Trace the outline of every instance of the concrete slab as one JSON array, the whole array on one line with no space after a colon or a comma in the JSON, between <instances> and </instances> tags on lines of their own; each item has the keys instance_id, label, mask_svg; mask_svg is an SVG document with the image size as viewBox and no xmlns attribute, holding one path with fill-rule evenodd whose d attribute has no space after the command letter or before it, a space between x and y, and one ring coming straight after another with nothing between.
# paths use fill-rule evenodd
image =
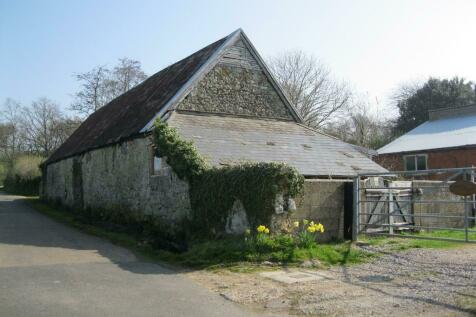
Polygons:
<instances>
[{"instance_id":1,"label":"concrete slab","mask_svg":"<svg viewBox=\"0 0 476 317\"><path fill-rule=\"evenodd\" d=\"M306 282L317 281L330 278L330 276L324 272L320 271L300 270L282 270L265 272L261 272L260 275L264 277L269 278L273 280L287 284L291 284L301 282Z\"/></svg>"}]
</instances>

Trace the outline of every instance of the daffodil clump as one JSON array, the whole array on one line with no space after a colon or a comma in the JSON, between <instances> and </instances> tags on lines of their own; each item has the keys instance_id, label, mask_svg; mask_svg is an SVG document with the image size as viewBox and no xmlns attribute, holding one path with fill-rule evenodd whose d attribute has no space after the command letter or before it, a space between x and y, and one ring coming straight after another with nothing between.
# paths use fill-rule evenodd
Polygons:
<instances>
[{"instance_id":1,"label":"daffodil clump","mask_svg":"<svg viewBox=\"0 0 476 317\"><path fill-rule=\"evenodd\" d=\"M297 239L297 243L299 247L303 247L307 248L315 244L318 233L324 233L324 226L320 223L316 223L313 221L308 221L307 219L303 219L302 223L295 221L293 225L297 232L295 234Z\"/></svg>"},{"instance_id":2,"label":"daffodil clump","mask_svg":"<svg viewBox=\"0 0 476 317\"><path fill-rule=\"evenodd\" d=\"M273 240L270 236L270 229L263 225L259 225L256 229L256 233L254 236L249 228L245 232L245 243L249 250L255 250L259 252L265 252L269 247L271 243L272 245Z\"/></svg>"},{"instance_id":3,"label":"daffodil clump","mask_svg":"<svg viewBox=\"0 0 476 317\"><path fill-rule=\"evenodd\" d=\"M248 228L245 232L245 244L249 250L254 250L260 253L269 251L279 246L280 245L293 248L310 248L316 244L317 234L324 233L324 226L320 223L304 219L302 222L297 221L293 222L293 230L287 234L274 233L272 236L269 228L264 225L259 225L254 232Z\"/></svg>"},{"instance_id":4,"label":"daffodil clump","mask_svg":"<svg viewBox=\"0 0 476 317\"><path fill-rule=\"evenodd\" d=\"M260 233L269 234L270 232L269 228L265 227L267 226L261 225L257 227L257 232Z\"/></svg>"}]
</instances>

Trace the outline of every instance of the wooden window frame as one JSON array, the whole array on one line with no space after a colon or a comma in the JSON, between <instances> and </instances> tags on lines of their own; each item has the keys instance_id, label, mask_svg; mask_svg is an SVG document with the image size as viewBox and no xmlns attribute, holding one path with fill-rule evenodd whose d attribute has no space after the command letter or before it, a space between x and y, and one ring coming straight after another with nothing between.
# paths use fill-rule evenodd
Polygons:
<instances>
[{"instance_id":1,"label":"wooden window frame","mask_svg":"<svg viewBox=\"0 0 476 317\"><path fill-rule=\"evenodd\" d=\"M418 157L424 157L425 159L425 169L422 170L427 170L428 168L428 154L408 154L410 155L405 155L403 156L403 160L404 170L407 171L413 171L408 169L407 168L407 158L409 158L413 157L415 167L414 171L420 171L423 169L418 169Z\"/></svg>"}]
</instances>

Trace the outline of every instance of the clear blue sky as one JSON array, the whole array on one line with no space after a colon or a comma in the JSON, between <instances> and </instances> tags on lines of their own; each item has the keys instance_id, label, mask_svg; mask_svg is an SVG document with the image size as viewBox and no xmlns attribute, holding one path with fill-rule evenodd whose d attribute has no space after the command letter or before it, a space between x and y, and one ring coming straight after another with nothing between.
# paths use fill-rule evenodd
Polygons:
<instances>
[{"instance_id":1,"label":"clear blue sky","mask_svg":"<svg viewBox=\"0 0 476 317\"><path fill-rule=\"evenodd\" d=\"M69 105L78 86L72 74L87 71L97 65L105 64L111 66L121 57L129 57L142 61L145 72L152 74L238 28L242 27L263 56L270 56L287 50L300 49L319 58L327 64L338 78L348 80L355 89L385 103L385 99L400 82L425 78L431 75L443 77L457 75L476 81L476 18L476 1L435 0L381 1L280 1L248 0L194 1L95 1L91 0L71 1L40 1L0 0L0 102L8 96L27 104L41 96L49 97L65 107Z\"/></svg>"}]
</instances>

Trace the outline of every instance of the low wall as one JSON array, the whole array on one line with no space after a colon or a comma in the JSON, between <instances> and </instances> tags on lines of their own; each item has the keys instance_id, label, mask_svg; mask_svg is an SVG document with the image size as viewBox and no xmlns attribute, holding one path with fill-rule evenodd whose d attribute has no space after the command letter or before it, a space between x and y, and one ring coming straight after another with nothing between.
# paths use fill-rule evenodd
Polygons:
<instances>
[{"instance_id":1,"label":"low wall","mask_svg":"<svg viewBox=\"0 0 476 317\"><path fill-rule=\"evenodd\" d=\"M345 199L344 190L345 183L350 181L338 180L322 180L306 180L304 187L304 195L296 200L297 210L290 215L293 220L298 220L307 219L321 222L325 228L324 234L318 236L320 241L327 241L333 239L343 239L344 225L344 203Z\"/></svg>"}]
</instances>

